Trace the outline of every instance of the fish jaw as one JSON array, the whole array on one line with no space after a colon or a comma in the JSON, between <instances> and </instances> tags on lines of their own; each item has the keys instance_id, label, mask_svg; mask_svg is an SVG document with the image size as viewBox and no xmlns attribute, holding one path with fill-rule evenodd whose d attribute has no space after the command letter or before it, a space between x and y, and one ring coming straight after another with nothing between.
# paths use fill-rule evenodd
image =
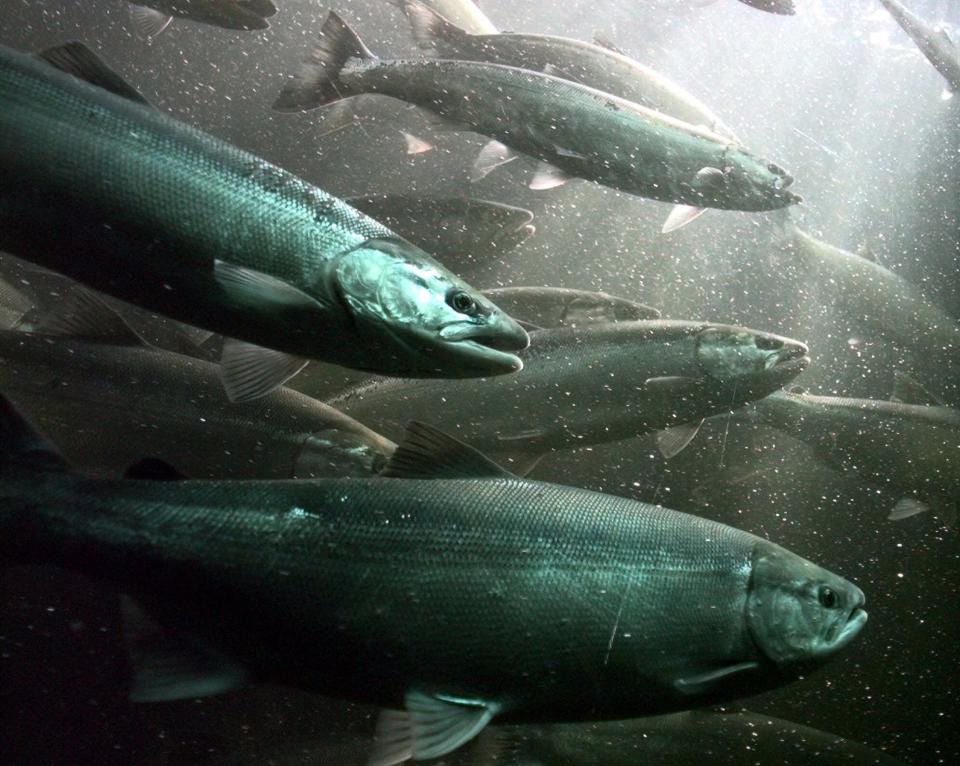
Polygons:
<instances>
[{"instance_id":1,"label":"fish jaw","mask_svg":"<svg viewBox=\"0 0 960 766\"><path fill-rule=\"evenodd\" d=\"M529 344L529 336L515 321L504 315L502 320L497 321L491 325L479 325L469 322L460 321L449 323L440 330L439 336L447 345L443 352L445 356L461 357L464 372L480 369L485 370L484 374L494 375L507 374L519 371L523 368L523 362L516 353L527 348Z\"/></svg>"}]
</instances>

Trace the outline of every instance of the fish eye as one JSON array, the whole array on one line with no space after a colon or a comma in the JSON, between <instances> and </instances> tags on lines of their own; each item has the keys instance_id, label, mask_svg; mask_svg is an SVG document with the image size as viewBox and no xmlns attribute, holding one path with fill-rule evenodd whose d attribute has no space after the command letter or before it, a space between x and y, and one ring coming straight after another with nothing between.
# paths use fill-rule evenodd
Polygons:
<instances>
[{"instance_id":1,"label":"fish eye","mask_svg":"<svg viewBox=\"0 0 960 766\"><path fill-rule=\"evenodd\" d=\"M818 595L819 601L824 608L831 609L835 608L838 604L838 597L835 591L828 587L825 586L820 588Z\"/></svg>"},{"instance_id":2,"label":"fish eye","mask_svg":"<svg viewBox=\"0 0 960 766\"><path fill-rule=\"evenodd\" d=\"M467 315L473 316L479 313L479 306L470 294L462 290L456 290L448 294L447 302L456 312Z\"/></svg>"}]
</instances>

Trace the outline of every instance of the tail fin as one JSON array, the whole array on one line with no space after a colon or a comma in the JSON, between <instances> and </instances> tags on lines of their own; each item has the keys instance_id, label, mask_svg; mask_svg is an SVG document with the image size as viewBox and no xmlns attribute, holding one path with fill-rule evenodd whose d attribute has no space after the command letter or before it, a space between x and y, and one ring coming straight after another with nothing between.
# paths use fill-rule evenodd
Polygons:
<instances>
[{"instance_id":1,"label":"tail fin","mask_svg":"<svg viewBox=\"0 0 960 766\"><path fill-rule=\"evenodd\" d=\"M6 397L0 395L0 471L13 467L38 471L66 471L70 467L54 446L29 424Z\"/></svg>"},{"instance_id":2,"label":"tail fin","mask_svg":"<svg viewBox=\"0 0 960 766\"><path fill-rule=\"evenodd\" d=\"M469 42L470 33L457 26L419 0L390 0L402 9L410 24L412 36L422 50L453 59Z\"/></svg>"},{"instance_id":3,"label":"tail fin","mask_svg":"<svg viewBox=\"0 0 960 766\"><path fill-rule=\"evenodd\" d=\"M357 35L335 12L330 11L326 19L316 46L302 62L300 69L283 89L273 105L274 110L285 112L304 111L320 107L357 94L350 94L340 81L340 74L347 62L354 58L376 60L374 54L369 51Z\"/></svg>"}]
</instances>

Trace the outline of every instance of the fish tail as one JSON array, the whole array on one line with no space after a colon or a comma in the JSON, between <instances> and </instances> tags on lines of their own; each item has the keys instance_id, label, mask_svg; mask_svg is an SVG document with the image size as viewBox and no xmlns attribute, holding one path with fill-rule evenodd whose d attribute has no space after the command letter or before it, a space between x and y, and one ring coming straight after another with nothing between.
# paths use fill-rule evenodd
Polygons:
<instances>
[{"instance_id":1,"label":"fish tail","mask_svg":"<svg viewBox=\"0 0 960 766\"><path fill-rule=\"evenodd\" d=\"M441 56L452 57L459 53L467 43L471 34L457 26L420 0L388 0L402 9L408 20L412 35L421 50Z\"/></svg>"},{"instance_id":2,"label":"fish tail","mask_svg":"<svg viewBox=\"0 0 960 766\"><path fill-rule=\"evenodd\" d=\"M301 64L300 70L292 77L273 104L275 110L286 112L304 111L327 105L356 94L350 93L340 79L343 69L353 59L375 61L376 57L364 44L353 30L332 10L326 18L317 44Z\"/></svg>"}]
</instances>

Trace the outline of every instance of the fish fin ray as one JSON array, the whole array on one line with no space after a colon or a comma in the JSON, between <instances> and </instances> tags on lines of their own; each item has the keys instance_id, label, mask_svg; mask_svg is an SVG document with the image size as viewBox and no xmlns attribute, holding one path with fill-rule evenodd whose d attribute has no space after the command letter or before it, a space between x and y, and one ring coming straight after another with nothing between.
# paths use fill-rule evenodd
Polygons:
<instances>
[{"instance_id":1,"label":"fish fin ray","mask_svg":"<svg viewBox=\"0 0 960 766\"><path fill-rule=\"evenodd\" d=\"M32 320L32 332L47 335L73 338L116 345L139 346L146 345L142 339L117 312L100 298L87 289L74 285L68 291L62 303L54 309L41 311Z\"/></svg>"},{"instance_id":2,"label":"fish fin ray","mask_svg":"<svg viewBox=\"0 0 960 766\"><path fill-rule=\"evenodd\" d=\"M130 14L137 33L140 37L151 40L163 32L173 20L173 16L149 7L130 3Z\"/></svg>"},{"instance_id":3,"label":"fish fin ray","mask_svg":"<svg viewBox=\"0 0 960 766\"><path fill-rule=\"evenodd\" d=\"M413 750L412 729L409 715L406 711L390 710L382 710L378 718L374 740L374 748L367 762L367 766L394 766L413 758Z\"/></svg>"},{"instance_id":4,"label":"fish fin ray","mask_svg":"<svg viewBox=\"0 0 960 766\"><path fill-rule=\"evenodd\" d=\"M618 46L609 38L601 32L594 32L592 39L593 44L606 49L612 52L622 55L627 55L624 50Z\"/></svg>"},{"instance_id":5,"label":"fish fin ray","mask_svg":"<svg viewBox=\"0 0 960 766\"><path fill-rule=\"evenodd\" d=\"M491 140L483 146L473 164L470 178L471 182L476 182L484 178L494 170L517 159L518 155L511 149L499 141Z\"/></svg>"},{"instance_id":6,"label":"fish fin ray","mask_svg":"<svg viewBox=\"0 0 960 766\"><path fill-rule=\"evenodd\" d=\"M225 338L220 363L221 381L230 401L235 403L253 400L272 393L304 368L309 361L280 351L262 347L232 338Z\"/></svg>"},{"instance_id":7,"label":"fish fin ray","mask_svg":"<svg viewBox=\"0 0 960 766\"><path fill-rule=\"evenodd\" d=\"M403 438L382 472L382 476L400 478L437 479L442 478L504 478L512 475L476 449L457 440L436 428L416 421L410 421Z\"/></svg>"},{"instance_id":8,"label":"fish fin ray","mask_svg":"<svg viewBox=\"0 0 960 766\"><path fill-rule=\"evenodd\" d=\"M894 374L895 381L891 401L898 401L910 405L942 406L944 402L931 393L920 383L907 373L897 370Z\"/></svg>"},{"instance_id":9,"label":"fish fin ray","mask_svg":"<svg viewBox=\"0 0 960 766\"><path fill-rule=\"evenodd\" d=\"M678 204L673 207L670 213L662 226L661 233L666 234L677 230L685 226L695 220L706 212L707 208Z\"/></svg>"},{"instance_id":10,"label":"fish fin ray","mask_svg":"<svg viewBox=\"0 0 960 766\"><path fill-rule=\"evenodd\" d=\"M217 694L232 690L244 685L247 675L240 667L222 655L196 642L168 633L131 598L124 594L121 598L121 614L124 640L132 673L129 699L133 702L156 702L189 699Z\"/></svg>"},{"instance_id":11,"label":"fish fin ray","mask_svg":"<svg viewBox=\"0 0 960 766\"><path fill-rule=\"evenodd\" d=\"M572 177L561 169L545 161L541 161L538 165L533 178L529 183L528 188L535 191L540 191L552 189L565 185Z\"/></svg>"},{"instance_id":12,"label":"fish fin ray","mask_svg":"<svg viewBox=\"0 0 960 766\"><path fill-rule=\"evenodd\" d=\"M74 41L62 45L49 48L35 54L35 58L42 60L61 71L93 85L100 87L114 94L144 105L152 106L143 96L105 63L87 46L80 42Z\"/></svg>"},{"instance_id":13,"label":"fish fin ray","mask_svg":"<svg viewBox=\"0 0 960 766\"><path fill-rule=\"evenodd\" d=\"M273 104L273 110L285 112L305 111L336 102L349 97L340 80L340 73L351 59L370 61L376 60L374 54L368 49L349 25L335 11L330 11L326 18L318 41L307 57L302 60L298 72L291 77Z\"/></svg>"},{"instance_id":14,"label":"fish fin ray","mask_svg":"<svg viewBox=\"0 0 960 766\"><path fill-rule=\"evenodd\" d=\"M480 733L489 723L497 711L497 707L481 702L462 700L412 691L405 695L405 707L409 717L412 745L412 752L414 760L423 760L440 757L454 751Z\"/></svg>"},{"instance_id":15,"label":"fish fin ray","mask_svg":"<svg viewBox=\"0 0 960 766\"><path fill-rule=\"evenodd\" d=\"M673 458L687 447L697 434L704 421L702 418L699 422L687 423L659 431L656 438L658 448L664 458L669 459Z\"/></svg>"},{"instance_id":16,"label":"fish fin ray","mask_svg":"<svg viewBox=\"0 0 960 766\"><path fill-rule=\"evenodd\" d=\"M418 0L399 0L399 4L407 18L413 38L421 50L434 53L446 58L459 58L459 54L470 34L445 18L433 9Z\"/></svg>"},{"instance_id":17,"label":"fish fin ray","mask_svg":"<svg viewBox=\"0 0 960 766\"><path fill-rule=\"evenodd\" d=\"M888 520L895 521L901 520L926 512L930 511L930 506L917 498L910 496L904 496L897 501L891 510L888 516Z\"/></svg>"},{"instance_id":18,"label":"fish fin ray","mask_svg":"<svg viewBox=\"0 0 960 766\"><path fill-rule=\"evenodd\" d=\"M717 669L693 676L677 679L674 684L678 691L688 694L696 694L707 690L717 682L741 672L759 669L759 663L752 661L748 661Z\"/></svg>"},{"instance_id":19,"label":"fish fin ray","mask_svg":"<svg viewBox=\"0 0 960 766\"><path fill-rule=\"evenodd\" d=\"M286 281L267 273L219 260L214 261L214 278L230 300L234 302L238 308L253 308L262 309L266 306L281 309L313 310L322 311L328 306L326 302L308 294Z\"/></svg>"}]
</instances>

